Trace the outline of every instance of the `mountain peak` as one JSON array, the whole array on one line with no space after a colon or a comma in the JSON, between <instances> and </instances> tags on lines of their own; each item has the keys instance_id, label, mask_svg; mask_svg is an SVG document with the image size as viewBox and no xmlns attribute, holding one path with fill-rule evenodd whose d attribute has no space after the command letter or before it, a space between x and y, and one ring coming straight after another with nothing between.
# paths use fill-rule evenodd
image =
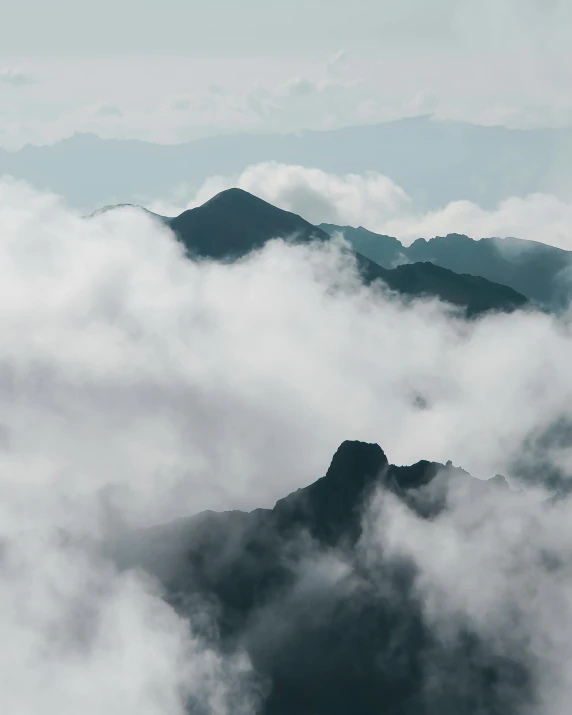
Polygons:
<instances>
[{"instance_id":1,"label":"mountain peak","mask_svg":"<svg viewBox=\"0 0 572 715\"><path fill-rule=\"evenodd\" d=\"M299 243L330 240L329 234L295 214L279 208L239 188L231 188L218 194L204 205L185 211L177 217L166 221L191 256L227 261L237 259L263 247L268 240L277 239ZM392 290L408 296L434 296L465 309L467 317L491 310L511 311L525 304L526 298L511 288L470 275L461 275L432 262L417 262L411 265L401 265L391 270L384 268L384 258L370 259L353 243L353 247L362 280L367 284L381 278ZM404 249L396 238L368 234L365 229L353 230L354 234L362 237L366 241L389 242L389 249L381 251L391 263L402 262Z\"/></svg>"},{"instance_id":2,"label":"mountain peak","mask_svg":"<svg viewBox=\"0 0 572 715\"><path fill-rule=\"evenodd\" d=\"M324 479L332 483L342 484L351 474L353 482L366 482L376 478L388 464L387 457L379 444L345 440L338 448L332 459L330 466Z\"/></svg>"},{"instance_id":3,"label":"mountain peak","mask_svg":"<svg viewBox=\"0 0 572 715\"><path fill-rule=\"evenodd\" d=\"M268 240L274 238L291 239L306 242L316 239L325 241L329 239L329 235L297 215L279 208L248 192L238 188L232 188L221 192L202 205L184 212L168 222L172 229L191 254L214 259L237 258L262 247Z\"/></svg>"},{"instance_id":4,"label":"mountain peak","mask_svg":"<svg viewBox=\"0 0 572 715\"><path fill-rule=\"evenodd\" d=\"M355 537L359 527L359 516L366 500L378 478L389 465L385 454L379 445L357 441L344 441L336 451L326 475L309 486L299 490L277 502L274 511L281 529L304 526L318 539L326 543L335 543L344 534Z\"/></svg>"},{"instance_id":5,"label":"mountain peak","mask_svg":"<svg viewBox=\"0 0 572 715\"><path fill-rule=\"evenodd\" d=\"M213 204L214 203L218 204L238 201L247 202L251 204L262 203L269 203L251 193L243 189L236 187L231 187L220 192L207 201L203 205Z\"/></svg>"}]
</instances>

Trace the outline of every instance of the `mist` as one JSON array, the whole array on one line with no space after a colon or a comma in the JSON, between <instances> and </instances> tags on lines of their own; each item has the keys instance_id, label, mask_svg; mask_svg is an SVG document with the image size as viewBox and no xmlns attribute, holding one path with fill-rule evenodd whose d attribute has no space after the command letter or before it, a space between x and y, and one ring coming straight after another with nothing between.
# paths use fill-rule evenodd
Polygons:
<instances>
[{"instance_id":1,"label":"mist","mask_svg":"<svg viewBox=\"0 0 572 715\"><path fill-rule=\"evenodd\" d=\"M572 336L570 319L529 311L490 315L468 322L455 310L432 299L405 302L382 286L363 287L351 256L335 243L296 247L278 239L232 265L189 260L167 227L136 209L120 209L84 219L53 195L40 193L21 181L0 182L0 329L4 338L0 355L0 570L3 575L0 660L6 679L0 697L5 712L101 713L177 715L191 702L199 713L255 712L260 689L244 651L222 652L203 634L209 611L199 605L190 619L177 615L152 577L136 570L120 571L101 547L114 529L151 526L207 509L263 507L322 476L336 447L346 438L378 442L396 465L426 459L458 463L480 479L503 473L517 488L530 483L530 463L559 474L558 488L567 488L572 454L566 440L546 440L547 433L572 419ZM398 507L378 541L404 550L421 565L431 619L431 592L465 577L466 555L479 561L485 575L503 570L487 549L488 522L500 523L515 508L500 501L474 532L476 555L462 542L445 572L422 549L464 529L467 504L435 524L419 525ZM563 516L548 526L541 510L537 521L551 544L566 531ZM474 617L472 594L461 590L453 607ZM505 590L505 581L492 582L487 603L497 604ZM538 597L557 588L545 570ZM525 530L527 510L516 513L517 534ZM540 471L535 488L550 490ZM411 522L412 534L401 543L403 531ZM524 614L534 620L539 614L532 606Z\"/></svg>"},{"instance_id":2,"label":"mist","mask_svg":"<svg viewBox=\"0 0 572 715\"><path fill-rule=\"evenodd\" d=\"M477 700L480 686L470 669L481 660L504 665L504 676L496 685L496 697L505 704L505 711L538 715L557 715L568 712L572 689L570 666L570 640L572 623L570 557L570 498L546 501L534 490L512 491L506 488L477 489L475 484L447 479L443 473L415 499L444 499L444 507L435 519L420 518L416 510L385 490L378 491L365 515L365 529L360 546L362 556L377 575L380 595L384 593L384 570L393 562L407 562L414 568L413 591L422 611L424 620L453 660L470 633L485 645L473 651L472 661L447 668L443 662L425 661L427 694L434 698L436 692L473 692Z\"/></svg>"}]
</instances>

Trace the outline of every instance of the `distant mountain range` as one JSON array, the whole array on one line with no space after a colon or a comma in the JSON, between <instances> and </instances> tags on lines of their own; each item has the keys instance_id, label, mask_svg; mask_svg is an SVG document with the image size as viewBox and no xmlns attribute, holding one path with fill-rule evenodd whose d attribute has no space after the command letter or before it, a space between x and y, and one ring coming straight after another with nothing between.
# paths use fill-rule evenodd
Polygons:
<instances>
[{"instance_id":1,"label":"distant mountain range","mask_svg":"<svg viewBox=\"0 0 572 715\"><path fill-rule=\"evenodd\" d=\"M206 512L122 538L114 554L121 567L141 566L161 580L171 603L183 614L193 614L199 603L207 604L215 622L206 630L227 653L239 646L247 649L264 695L260 715L380 715L454 715L481 712L491 715L515 715L529 698L532 685L523 659L504 657L469 627L459 639L442 640L426 625L416 584L416 567L411 560L383 554L368 558L367 537L363 540L364 511L371 497L380 487L393 494L422 519L435 518L445 506L447 489L467 489L472 502L509 485L499 476L487 482L476 480L459 468L423 461L408 467L391 466L381 448L375 444L343 442L324 477L278 501L273 509L260 509L250 512ZM344 565L336 576L328 576L328 558ZM320 557L325 559L325 572L318 567Z\"/></svg>"},{"instance_id":2,"label":"distant mountain range","mask_svg":"<svg viewBox=\"0 0 572 715\"><path fill-rule=\"evenodd\" d=\"M261 247L271 238L286 238L302 242L331 240L329 233L294 214L278 208L247 192L235 188L222 192L201 206L184 212L175 218L157 217L171 228L186 248L189 255L220 260L233 260ZM473 316L490 310L511 311L526 304L526 298L512 288L472 275L462 275L429 262L422 262L387 269L356 250L358 265L365 281L369 283L381 278L392 290L409 297L434 296L465 309L468 316Z\"/></svg>"},{"instance_id":3,"label":"distant mountain range","mask_svg":"<svg viewBox=\"0 0 572 715\"><path fill-rule=\"evenodd\" d=\"M540 243L513 238L486 238L474 240L464 235L452 234L427 240L420 238L407 247L394 237L374 233L362 227L339 226L321 223L320 227L332 236L341 232L354 249L384 267L391 268L400 264L427 261L456 272L474 275L511 287L531 300L548 307L557 308L566 305L569 299L572 282L572 252Z\"/></svg>"},{"instance_id":4,"label":"distant mountain range","mask_svg":"<svg viewBox=\"0 0 572 715\"><path fill-rule=\"evenodd\" d=\"M105 204L122 202L145 203L158 197L168 197L183 184L189 193L195 191L211 175L231 176L258 162L275 161L312 167L335 173L360 173L376 171L388 176L407 192L418 211L436 210L452 200L467 199L489 209L508 196L523 196L536 192L551 193L567 201L572 191L572 129L513 130L502 127L487 127L452 121L439 121L422 116L370 126L350 127L333 131L278 135L249 134L214 137L176 145L161 145L132 140L102 139L92 134L79 134L50 146L26 146L15 152L0 150L0 174L9 174L63 195L73 205L87 211Z\"/></svg>"}]
</instances>

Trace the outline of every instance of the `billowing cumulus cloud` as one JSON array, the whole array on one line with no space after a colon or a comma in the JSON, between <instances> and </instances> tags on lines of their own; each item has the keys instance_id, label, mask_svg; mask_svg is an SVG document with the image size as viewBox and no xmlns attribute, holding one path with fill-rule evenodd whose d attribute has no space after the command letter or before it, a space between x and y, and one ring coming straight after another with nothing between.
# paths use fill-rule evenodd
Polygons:
<instances>
[{"instance_id":1,"label":"billowing cumulus cloud","mask_svg":"<svg viewBox=\"0 0 572 715\"><path fill-rule=\"evenodd\" d=\"M189 623L179 618L163 599L157 587L147 577L134 573L119 573L94 550L57 531L57 521L50 529L44 525L31 531L2 529L2 561L0 570L3 586L0 596L0 621L3 637L0 653L3 681L0 703L4 711L33 715L37 712L71 714L79 711L91 715L107 712L113 715L183 715L189 702L198 703L195 712L225 714L253 707L246 688L250 665L244 657L224 658L194 634Z\"/></svg>"},{"instance_id":2,"label":"billowing cumulus cloud","mask_svg":"<svg viewBox=\"0 0 572 715\"><path fill-rule=\"evenodd\" d=\"M338 442L351 436L378 441L401 463L420 458L453 459L479 474L510 471L511 453L532 430L547 428L556 417L567 415L569 336L566 320L538 314L498 315L470 324L449 317L447 311L430 301L409 308L359 286L347 258L335 246L289 247L278 240L234 266L187 261L168 230L134 209L116 210L86 221L68 212L55 200L33 192L20 183L3 183L6 262L2 284L6 343L4 444L6 461L14 454L27 455L29 474L39 481L44 470L56 471L73 492L98 486L102 472L120 500L132 489L132 498L163 517L174 508L186 512L208 506L266 503L321 471ZM16 411L8 412L15 384L27 389ZM156 474L162 481L159 495L154 490ZM76 480L74 469L83 469L83 480ZM134 470L137 474L136 489L129 479ZM419 394L428 409L418 410Z\"/></svg>"},{"instance_id":3,"label":"billowing cumulus cloud","mask_svg":"<svg viewBox=\"0 0 572 715\"><path fill-rule=\"evenodd\" d=\"M445 498L446 507L436 519L422 519L400 500L387 493L378 494L370 508L361 545L366 560L374 570L389 559L406 559L415 565L414 591L421 605L425 622L453 653L468 633L478 634L496 663L506 662L502 686L515 707L509 711L534 715L563 715L568 712L572 691L572 672L570 666L572 627L572 581L570 571L570 499L545 502L536 494L499 489L479 490L469 482L448 481L443 473L428 487L423 488L417 498L434 498L439 494ZM459 674L454 668L450 673L428 662L426 666L433 682L428 687L459 687ZM469 680L460 686L478 693L479 683ZM379 570L380 588L383 582L383 572Z\"/></svg>"},{"instance_id":4,"label":"billowing cumulus cloud","mask_svg":"<svg viewBox=\"0 0 572 715\"><path fill-rule=\"evenodd\" d=\"M419 214L406 192L388 177L374 171L363 174L332 174L313 168L269 162L248 167L236 177L213 177L207 180L192 201L186 205L163 201L153 202L151 209L172 216L185 208L200 204L222 190L236 185L276 205L299 214L313 223L332 223L341 225L362 226L375 232L398 237L406 246L419 237L429 238L450 233L462 233L474 238L511 236L550 244L572 251L572 203L551 195L538 193L523 197L511 197L501 201L495 209L487 210L470 201L454 201L435 211Z\"/></svg>"},{"instance_id":5,"label":"billowing cumulus cloud","mask_svg":"<svg viewBox=\"0 0 572 715\"><path fill-rule=\"evenodd\" d=\"M236 186L252 193L282 208L298 213L312 223L326 222L353 225L366 225L377 224L381 216L390 216L398 214L409 207L411 202L403 190L388 178L376 172L370 172L364 175L352 174L341 175L331 174L318 169L269 162L250 166L237 176L231 177L216 176L207 179L189 206L199 205L220 191ZM151 204L149 208L164 215L172 215L181 211L181 206L159 201Z\"/></svg>"},{"instance_id":6,"label":"billowing cumulus cloud","mask_svg":"<svg viewBox=\"0 0 572 715\"><path fill-rule=\"evenodd\" d=\"M551 428L570 419L572 339L569 318L530 313L490 316L469 324L433 300L405 305L381 287L366 289L359 282L351 259L335 245L294 247L278 240L232 266L189 261L168 229L136 209L122 209L83 219L55 199L12 180L0 182L0 448L1 624L0 662L10 678L0 694L3 710L33 714L43 702L47 712L74 713L89 694L95 712L178 715L186 700L196 698L212 713L252 709L257 687L241 652L223 656L201 638L202 611L190 623L180 620L163 600L156 586L140 573L119 572L99 548L102 537L121 524L150 525L205 509L261 507L320 476L341 440L355 438L381 443L393 462L409 463L421 458L454 461L482 477L502 472L515 481L523 471L517 462L526 441L530 456L570 473L570 454L565 442L542 441Z\"/></svg>"},{"instance_id":7,"label":"billowing cumulus cloud","mask_svg":"<svg viewBox=\"0 0 572 715\"><path fill-rule=\"evenodd\" d=\"M572 202L562 200L552 195L539 193L523 197L510 197L500 202L495 209L486 210L469 201L453 201L442 209L419 216L398 216L380 223L378 227L379 231L400 237L405 244L419 237L430 237L452 233L462 233L477 238L495 236L504 237L511 236L545 243L572 251Z\"/></svg>"}]
</instances>

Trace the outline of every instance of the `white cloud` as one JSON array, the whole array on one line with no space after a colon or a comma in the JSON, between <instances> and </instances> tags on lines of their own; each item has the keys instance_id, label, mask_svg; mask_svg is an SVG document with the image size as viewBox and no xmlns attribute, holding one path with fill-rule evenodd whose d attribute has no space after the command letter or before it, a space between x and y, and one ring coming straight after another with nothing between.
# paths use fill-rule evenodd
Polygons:
<instances>
[{"instance_id":1,"label":"white cloud","mask_svg":"<svg viewBox=\"0 0 572 715\"><path fill-rule=\"evenodd\" d=\"M368 514L362 546L368 562L376 569L386 559L411 559L417 568L413 588L421 603L425 622L452 651L468 631L482 638L494 662L501 663L503 658L524 668L531 680L511 678L507 669L498 684L506 689L503 697L517 696L522 704L509 711L534 715L563 715L568 712L572 690L571 650L572 634L572 604L570 498L557 502L544 502L535 494L516 493L501 488L484 490L458 478L452 480L441 473L433 484L424 488L426 498L440 490L446 499L446 508L437 518L422 519L396 498L386 493L378 494ZM438 682L446 683L449 674L427 665L435 687ZM478 693L478 683L466 683L465 687ZM379 570L380 585L384 577Z\"/></svg>"},{"instance_id":2,"label":"white cloud","mask_svg":"<svg viewBox=\"0 0 572 715\"><path fill-rule=\"evenodd\" d=\"M454 201L440 210L417 216L395 217L380 223L377 228L388 234L400 237L406 244L418 237L430 237L452 233L461 233L477 238L493 236L505 237L511 236L545 243L572 251L572 201L565 201L551 195L538 193L522 197L510 197L500 202L495 209L486 210L469 201Z\"/></svg>"},{"instance_id":3,"label":"white cloud","mask_svg":"<svg viewBox=\"0 0 572 715\"><path fill-rule=\"evenodd\" d=\"M187 208L200 205L220 191L236 186L252 193L282 208L298 213L313 224L323 222L367 226L378 223L381 216L393 216L410 208L411 201L404 191L387 177L373 171L362 175L356 174L336 175L317 169L271 162L266 162L250 166L237 176L230 177L218 176L209 178L189 204L178 205L165 201L156 201L149 204L150 209L164 215L174 215Z\"/></svg>"},{"instance_id":4,"label":"white cloud","mask_svg":"<svg viewBox=\"0 0 572 715\"><path fill-rule=\"evenodd\" d=\"M100 487L101 474L116 490L115 499L141 509L152 520L208 506L267 503L320 472L338 443L351 435L378 440L399 463L420 458L455 459L480 474L510 469L510 452L531 429L543 427L568 410L566 392L570 344L567 328L550 316L525 314L492 317L470 326L452 320L430 303L411 310L355 286L350 271L342 282L342 293L330 291L346 261L334 247L293 248L277 242L235 266L187 262L169 231L136 210L117 210L84 222L53 200L13 181L2 183L3 263L1 325L6 336L4 382L5 463L7 473L44 485L56 474L63 494L80 496ZM13 384L22 385L25 399L11 410ZM416 393L423 394L430 408L421 412L414 405ZM512 369L516 355L528 355L520 370ZM532 414L527 408L533 391L536 408ZM499 404L492 409L487 396L493 394ZM293 464L289 454L304 455Z\"/></svg>"},{"instance_id":5,"label":"white cloud","mask_svg":"<svg viewBox=\"0 0 572 715\"><path fill-rule=\"evenodd\" d=\"M130 573L121 574L82 544L75 544L57 532L57 522L53 527L3 536L2 562L0 569L3 586L0 596L0 625L3 634L0 657L3 679L0 702L3 711L29 715L39 713L69 715L80 712L90 715L184 715L187 701L196 697L207 712L225 715L250 705L246 686L240 692L240 681L248 676L248 662L240 658L223 658L194 635L189 624L178 617L162 598L157 587L141 575Z\"/></svg>"},{"instance_id":6,"label":"white cloud","mask_svg":"<svg viewBox=\"0 0 572 715\"><path fill-rule=\"evenodd\" d=\"M235 186L245 189L284 209L297 213L313 223L333 223L341 225L363 226L375 232L395 236L407 246L418 237L429 238L450 233L462 233L474 238L511 236L540 242L572 250L572 201L565 201L551 195L538 193L523 197L511 197L501 201L495 209L487 210L469 201L455 201L438 210L422 214L416 212L411 200L404 191L389 178L377 172L339 175L301 166L268 162L250 166L235 177L213 177L207 180L190 203L177 204L167 201L157 201L150 204L149 208L165 215L174 215L187 208L201 204L219 191Z\"/></svg>"},{"instance_id":7,"label":"white cloud","mask_svg":"<svg viewBox=\"0 0 572 715\"><path fill-rule=\"evenodd\" d=\"M169 231L136 209L116 210L85 221L52 197L38 193L20 182L0 181L0 331L3 337L0 366L0 535L3 543L0 662L10 685L0 693L1 710L34 713L41 701L59 713L77 712L88 692L96 712L178 715L187 691L213 701L211 712L225 714L225 699L250 707L249 666L240 658L223 658L194 635L193 626L179 621L154 588L138 574L119 574L100 552L98 542L113 518L142 526L209 508L261 507L322 475L336 446L348 437L380 442L394 463L452 459L481 477L500 472L516 477L514 462L529 434L541 434L557 420L570 417L572 341L569 319L536 314L496 315L468 324L431 300L407 307L383 292L360 287L349 259L334 246L294 247L278 241L233 266L188 261ZM557 449L547 457L570 472L569 452Z\"/></svg>"}]
</instances>

